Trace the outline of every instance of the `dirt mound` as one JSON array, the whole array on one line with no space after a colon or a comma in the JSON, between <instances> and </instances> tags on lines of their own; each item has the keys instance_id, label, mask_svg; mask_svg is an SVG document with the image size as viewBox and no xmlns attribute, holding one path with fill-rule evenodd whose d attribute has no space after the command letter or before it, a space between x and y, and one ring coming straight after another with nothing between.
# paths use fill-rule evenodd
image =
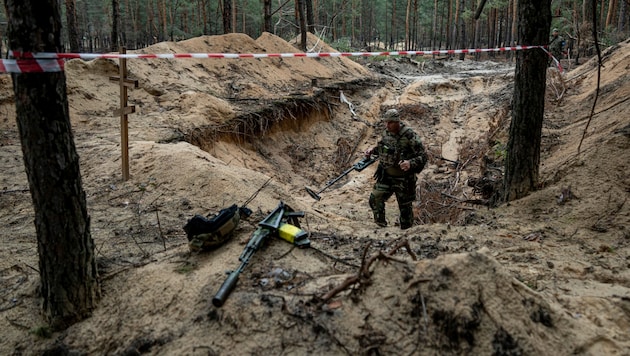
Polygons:
<instances>
[{"instance_id":1,"label":"dirt mound","mask_svg":"<svg viewBox=\"0 0 630 356\"><path fill-rule=\"evenodd\" d=\"M566 90L560 98L550 89L544 131L541 169L545 185L526 198L492 210L464 203L476 194L466 179L497 167L505 142L512 80L509 63L462 61L428 61L424 67L410 61L379 61L375 75L349 58L128 60L131 75L139 79L140 88L130 91L130 104L137 106L130 118L130 181L120 181L119 118L112 114L118 106L118 84L108 79L118 74L116 60L69 61L66 66L69 102L101 280L102 298L92 317L62 332L50 334L39 311L36 237L15 119L10 79L0 78L0 109L7 114L0 122L1 224L8 239L0 248L0 322L3 332L1 354L41 354L43 350L92 354L220 354L224 353L407 354L545 354L554 349L559 354L623 354L629 347L630 277L627 266L630 256L628 154L629 87L625 84L630 50L627 42L607 51L597 114L590 124L580 155L576 153L594 92L594 67L585 66L559 77ZM400 230L394 225L380 230L373 224L367 202L374 166L343 178L315 201L304 191L305 185L320 187L349 167L378 137L377 119L383 108L399 106L406 122L419 132L433 156L420 180L443 188L433 192L422 189L419 202L458 210L452 220ZM312 249L298 249L279 239L270 239L245 269L234 292L221 309L210 303L229 270L238 267L238 257L258 223L280 200L306 213L301 226L310 233ZM193 214L211 214L233 203L242 203L269 181L250 204L255 216L240 225L233 238L217 250L190 254L182 227ZM141 53L198 52L278 53L298 51L290 44L268 33L257 39L235 34L156 44ZM326 44L309 35L308 50L330 52ZM255 136L236 131L244 121L258 125ZM395 222L398 216L394 200L387 205L388 220ZM371 256L377 256L366 274L356 275ZM205 129L206 146L190 139ZM410 249L393 251L392 245L407 241ZM349 277L361 281L348 288L340 288ZM353 105L355 116L340 98L342 93ZM329 300L323 297L336 288L342 290Z\"/></svg>"},{"instance_id":2,"label":"dirt mound","mask_svg":"<svg viewBox=\"0 0 630 356\"><path fill-rule=\"evenodd\" d=\"M467 254L455 254L415 263L382 260L376 263L370 282L334 306L340 307L329 314L322 314L319 320L328 332L343 345L349 353L412 354L419 351L423 354L527 354L544 353L552 348L561 354L570 354L580 343L575 336L582 333L576 329L575 323L562 312L549 305L544 298L516 280L493 259L482 253L475 252Z\"/></svg>"},{"instance_id":3,"label":"dirt mound","mask_svg":"<svg viewBox=\"0 0 630 356\"><path fill-rule=\"evenodd\" d=\"M102 306L107 309L118 303L118 313L132 317L133 321L122 325L122 330L99 352L119 354L135 349L158 354L217 352L230 349L236 343L241 354L286 352L284 353L366 354L370 353L405 354L421 351L426 354L463 353L531 354L552 349L567 355L587 341L577 336L593 338L589 331L579 330L579 326L562 311L547 303L544 298L513 278L493 259L481 253L446 255L435 260L411 263L401 257L376 259L371 267L369 279L352 291L341 292L342 297L324 305L322 311L319 304L307 295L323 295L331 283L338 283L351 275L339 275L308 278L305 271L285 270L277 267L253 279L242 280L241 289L223 309L206 310L214 290L196 278L184 280L177 274L144 267L142 273L127 277L149 289L147 276L161 274L162 292L158 295L134 296L132 291L118 290L113 301ZM97 312L97 316L70 330L64 341L80 350L97 350L89 341L89 335L115 327L116 318L105 318ZM174 298L189 300L195 307L184 310L174 304ZM307 258L308 254L294 253L294 258ZM243 305L248 305L249 313L241 311ZM293 289L287 296L284 290ZM257 273L264 269L255 267Z\"/></svg>"}]
</instances>

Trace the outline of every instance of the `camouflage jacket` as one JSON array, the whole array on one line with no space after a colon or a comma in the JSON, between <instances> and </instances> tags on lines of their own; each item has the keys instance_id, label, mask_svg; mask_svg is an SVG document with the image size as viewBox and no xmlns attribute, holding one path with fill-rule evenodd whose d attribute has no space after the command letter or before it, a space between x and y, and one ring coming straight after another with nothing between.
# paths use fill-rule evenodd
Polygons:
<instances>
[{"instance_id":1,"label":"camouflage jacket","mask_svg":"<svg viewBox=\"0 0 630 356\"><path fill-rule=\"evenodd\" d=\"M558 54L562 53L564 45L564 40L562 36L558 36L556 37L552 37L548 47L550 51L554 54Z\"/></svg>"},{"instance_id":2,"label":"camouflage jacket","mask_svg":"<svg viewBox=\"0 0 630 356\"><path fill-rule=\"evenodd\" d=\"M379 156L380 164L387 174L395 176L402 176L406 174L399 168L399 162L405 160L409 160L411 165L409 172L418 173L423 169L427 161L427 158L424 147L418 135L409 127L402 123L397 135L386 130L383 132L381 140L376 148L373 152Z\"/></svg>"}]
</instances>

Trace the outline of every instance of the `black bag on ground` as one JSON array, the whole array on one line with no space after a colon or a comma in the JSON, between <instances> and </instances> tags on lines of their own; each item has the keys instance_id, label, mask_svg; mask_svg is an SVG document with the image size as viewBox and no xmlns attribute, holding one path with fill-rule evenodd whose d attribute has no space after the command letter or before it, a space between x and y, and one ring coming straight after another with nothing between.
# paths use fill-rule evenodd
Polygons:
<instances>
[{"instance_id":1,"label":"black bag on ground","mask_svg":"<svg viewBox=\"0 0 630 356\"><path fill-rule=\"evenodd\" d=\"M191 250L196 251L206 249L214 248L222 244L229 239L236 228L240 220L240 210L236 204L224 209L223 209L216 215L210 219L200 215L196 215L188 221L183 228L187 235L189 242L189 246Z\"/></svg>"}]
</instances>

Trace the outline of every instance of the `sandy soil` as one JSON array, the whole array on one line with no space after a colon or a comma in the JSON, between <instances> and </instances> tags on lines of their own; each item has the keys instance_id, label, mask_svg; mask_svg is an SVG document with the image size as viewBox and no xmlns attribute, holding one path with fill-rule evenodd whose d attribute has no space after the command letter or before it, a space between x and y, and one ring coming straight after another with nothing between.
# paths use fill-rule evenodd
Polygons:
<instances>
[{"instance_id":1,"label":"sandy soil","mask_svg":"<svg viewBox=\"0 0 630 356\"><path fill-rule=\"evenodd\" d=\"M108 77L118 75L117 60L69 61L66 66L69 101L101 279L102 299L91 317L60 333L49 332L39 311L37 252L32 209L16 125L10 76L0 76L0 227L4 241L0 248L0 353L8 355L71 354L110 355L349 354L472 354L525 355L537 354L630 355L630 178L629 173L630 123L630 42L605 50L595 115L589 119L597 88L597 68L594 59L562 75L550 68L543 138L540 190L523 199L491 209L482 205L501 173L510 116L513 64L499 58L481 61L422 58L357 59L242 59L128 60L129 72L141 85L128 94L137 111L129 117L130 180L122 181L119 118L112 113L118 106L119 86ZM396 201L387 202L390 227L380 229L373 223L367 202L375 166L350 174L322 192L317 202L303 188L319 189L362 157L361 152L376 142L380 129L378 114L391 107L400 108L404 120L420 134L431 154L431 162L420 175L417 226L402 232L396 225ZM270 239L245 269L236 288L223 307L215 308L210 301L230 270L238 267L238 258L257 222L282 201L306 214L300 223L310 234L312 249L298 249L280 239ZM234 203L242 204L269 180L250 204L254 216L240 224L233 238L215 250L191 254L182 226L195 214L210 215ZM243 35L202 37L176 43L166 42L144 49L144 53L197 52L296 52L295 46L267 33L255 40ZM323 43L310 38L313 51L333 51Z\"/></svg>"}]
</instances>

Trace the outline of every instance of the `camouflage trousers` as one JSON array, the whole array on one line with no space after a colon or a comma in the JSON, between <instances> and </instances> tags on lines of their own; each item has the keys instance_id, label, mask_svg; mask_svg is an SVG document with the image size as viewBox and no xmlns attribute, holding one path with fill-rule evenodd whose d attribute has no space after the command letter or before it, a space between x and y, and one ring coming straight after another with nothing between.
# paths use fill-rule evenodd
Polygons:
<instances>
[{"instance_id":1,"label":"camouflage trousers","mask_svg":"<svg viewBox=\"0 0 630 356\"><path fill-rule=\"evenodd\" d=\"M393 177L386 175L376 182L369 199L369 205L373 212L375 222L380 226L386 226L387 224L385 217L385 202L395 193L400 213L400 225L401 229L406 229L411 227L414 221L413 208L413 203L416 198L416 184L417 180L416 175L412 174L404 177Z\"/></svg>"}]
</instances>

